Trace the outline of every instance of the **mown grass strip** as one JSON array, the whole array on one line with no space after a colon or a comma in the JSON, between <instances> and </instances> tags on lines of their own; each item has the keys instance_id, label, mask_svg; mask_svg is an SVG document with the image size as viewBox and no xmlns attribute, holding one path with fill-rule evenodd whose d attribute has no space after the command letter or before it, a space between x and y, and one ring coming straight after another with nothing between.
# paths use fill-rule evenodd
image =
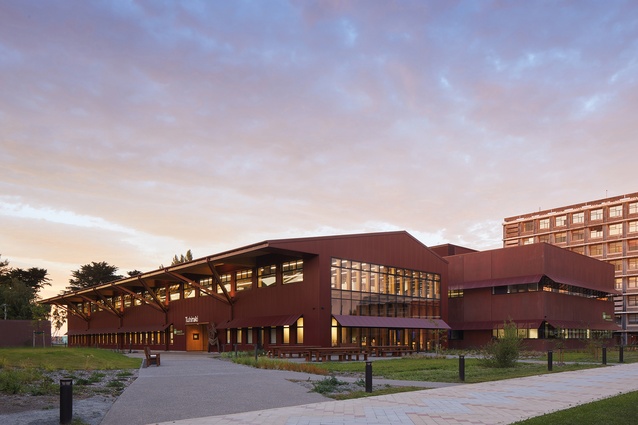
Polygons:
<instances>
[{"instance_id":1,"label":"mown grass strip","mask_svg":"<svg viewBox=\"0 0 638 425\"><path fill-rule=\"evenodd\" d=\"M634 425L638 416L638 391L629 393L578 406L568 409L518 422L515 425L544 425L548 424L557 425L596 425L603 424L626 425Z\"/></svg>"},{"instance_id":2,"label":"mown grass strip","mask_svg":"<svg viewBox=\"0 0 638 425\"><path fill-rule=\"evenodd\" d=\"M459 364L458 359L450 359L415 356L408 358L381 360L376 360L372 362L373 377L399 380L454 383L460 382L458 368ZM514 368L499 368L487 367L481 359L465 359L465 383L472 383L484 382L574 370L586 369L601 366L594 364L568 364L554 367L552 372L548 372L546 363L538 363L518 362ZM340 374L364 373L365 367L365 362L327 362L316 365L331 374Z\"/></svg>"}]
</instances>

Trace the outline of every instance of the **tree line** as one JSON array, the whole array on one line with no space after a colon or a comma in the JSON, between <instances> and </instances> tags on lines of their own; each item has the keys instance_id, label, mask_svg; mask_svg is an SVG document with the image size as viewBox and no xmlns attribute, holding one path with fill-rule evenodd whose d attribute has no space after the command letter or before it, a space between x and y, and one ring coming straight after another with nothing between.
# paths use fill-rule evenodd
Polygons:
<instances>
[{"instance_id":1,"label":"tree line","mask_svg":"<svg viewBox=\"0 0 638 425\"><path fill-rule=\"evenodd\" d=\"M2 260L0 254L0 320L52 320L55 328L60 329L64 321L64 315L56 307L51 311L51 306L38 303L40 292L45 286L52 286L46 269L34 267L26 269L9 267L9 260ZM74 291L122 279L124 276L117 273L119 267L103 262L93 262L83 265L79 269L71 271L71 277L65 291ZM171 266L193 260L191 250L188 250L185 255L173 256ZM126 272L128 278L143 273L136 270ZM161 264L159 268L165 268Z\"/></svg>"}]
</instances>

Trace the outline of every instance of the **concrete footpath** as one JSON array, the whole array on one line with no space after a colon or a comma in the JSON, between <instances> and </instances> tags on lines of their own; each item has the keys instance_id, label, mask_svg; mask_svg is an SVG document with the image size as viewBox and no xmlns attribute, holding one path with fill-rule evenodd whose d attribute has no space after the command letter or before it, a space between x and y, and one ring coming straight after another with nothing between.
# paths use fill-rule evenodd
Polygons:
<instances>
[{"instance_id":1,"label":"concrete footpath","mask_svg":"<svg viewBox=\"0 0 638 425\"><path fill-rule=\"evenodd\" d=\"M506 424L627 392L638 391L638 364L619 365L573 372L567 372L477 384L445 384L433 389L343 401L330 401L321 395L313 393L288 379L321 379L325 377L300 373L252 369L201 355L162 353L162 366L142 369L139 378L125 390L102 421L102 425L137 424L152 424L157 423L187 425L222 424L287 425L340 424Z\"/></svg>"}]
</instances>

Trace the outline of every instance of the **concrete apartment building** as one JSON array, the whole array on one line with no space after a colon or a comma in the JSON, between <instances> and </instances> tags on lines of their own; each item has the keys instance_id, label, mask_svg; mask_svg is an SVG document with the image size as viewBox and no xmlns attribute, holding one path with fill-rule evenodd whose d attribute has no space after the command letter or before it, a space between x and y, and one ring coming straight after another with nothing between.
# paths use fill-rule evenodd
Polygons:
<instances>
[{"instance_id":1,"label":"concrete apartment building","mask_svg":"<svg viewBox=\"0 0 638 425\"><path fill-rule=\"evenodd\" d=\"M638 192L612 197L505 218L503 225L503 242L505 248L544 242L559 246L612 264L615 270L615 288L623 294L614 297L616 323L621 324L620 339L623 344L638 344Z\"/></svg>"}]
</instances>

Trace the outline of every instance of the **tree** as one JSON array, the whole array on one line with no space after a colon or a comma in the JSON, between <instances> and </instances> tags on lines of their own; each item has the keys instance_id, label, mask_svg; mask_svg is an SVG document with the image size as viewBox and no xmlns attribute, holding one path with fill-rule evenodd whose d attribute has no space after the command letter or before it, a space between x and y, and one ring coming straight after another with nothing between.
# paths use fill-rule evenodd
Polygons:
<instances>
[{"instance_id":1,"label":"tree","mask_svg":"<svg viewBox=\"0 0 638 425\"><path fill-rule=\"evenodd\" d=\"M190 248L186 253L185 255L180 255L179 258L176 254L172 259L171 266L172 266L180 264L194 260L193 259L193 257ZM161 269L165 268L164 264L160 264L159 268Z\"/></svg>"},{"instance_id":2,"label":"tree","mask_svg":"<svg viewBox=\"0 0 638 425\"><path fill-rule=\"evenodd\" d=\"M132 277L137 276L142 274L142 272L138 270L133 270L131 271L127 271L127 275L130 277Z\"/></svg>"},{"instance_id":3,"label":"tree","mask_svg":"<svg viewBox=\"0 0 638 425\"><path fill-rule=\"evenodd\" d=\"M173 258L171 265L175 265L187 262L192 261L193 257L190 248L186 253L186 255L182 255L178 258L176 254Z\"/></svg>"},{"instance_id":4,"label":"tree","mask_svg":"<svg viewBox=\"0 0 638 425\"><path fill-rule=\"evenodd\" d=\"M37 303L38 295L39 291L46 285L50 285L46 269L32 268L25 270L18 268L10 268L8 260L0 261L0 303L3 307L2 318L4 318L4 309L6 309L6 318L13 320L46 320L49 314L50 306L46 305L41 305Z\"/></svg>"},{"instance_id":5,"label":"tree","mask_svg":"<svg viewBox=\"0 0 638 425\"><path fill-rule=\"evenodd\" d=\"M66 321L66 314L65 310L60 308L56 306L52 310L50 319L54 329L55 329L57 333L62 327Z\"/></svg>"},{"instance_id":6,"label":"tree","mask_svg":"<svg viewBox=\"0 0 638 425\"><path fill-rule=\"evenodd\" d=\"M122 278L123 276L115 274L118 268L105 262L92 262L92 263L81 266L80 269L72 271L72 277L69 281L70 285L66 287L67 290L74 291L117 280Z\"/></svg>"}]
</instances>

